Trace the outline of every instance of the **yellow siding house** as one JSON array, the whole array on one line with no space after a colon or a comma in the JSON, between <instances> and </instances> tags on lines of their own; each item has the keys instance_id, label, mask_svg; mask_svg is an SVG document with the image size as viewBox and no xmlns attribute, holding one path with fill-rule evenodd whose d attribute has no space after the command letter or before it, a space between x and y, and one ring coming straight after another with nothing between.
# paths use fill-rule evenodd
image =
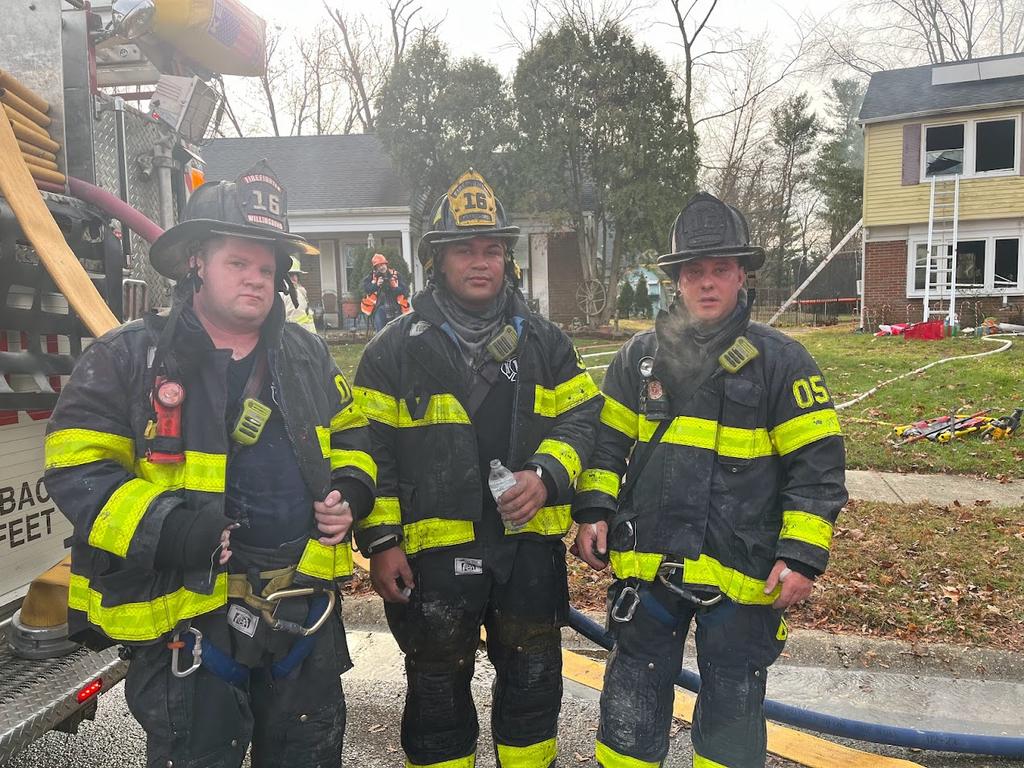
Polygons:
<instances>
[{"instance_id":1,"label":"yellow siding house","mask_svg":"<svg viewBox=\"0 0 1024 768\"><path fill-rule=\"evenodd\" d=\"M955 313L961 325L974 325L988 314L1019 321L1024 311L1024 167L1021 156L1024 121L1024 55L1018 54L874 73L859 117L864 129L864 203L865 249L862 288L867 324L921 320L926 297L931 316L945 314L955 289ZM929 238L932 244L931 259L927 259Z\"/></svg>"}]
</instances>

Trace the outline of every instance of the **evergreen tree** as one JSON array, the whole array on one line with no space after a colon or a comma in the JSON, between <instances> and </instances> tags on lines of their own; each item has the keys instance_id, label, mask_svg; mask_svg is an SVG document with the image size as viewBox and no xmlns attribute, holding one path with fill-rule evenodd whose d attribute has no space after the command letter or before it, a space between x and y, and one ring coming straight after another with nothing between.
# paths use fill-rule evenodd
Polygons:
<instances>
[{"instance_id":1,"label":"evergreen tree","mask_svg":"<svg viewBox=\"0 0 1024 768\"><path fill-rule=\"evenodd\" d=\"M861 81L834 79L831 86L828 108L830 126L826 131L828 139L822 146L814 165L812 184L823 196L824 208L821 218L830 231L830 248L835 246L862 216L863 198L863 139L861 129L857 121L865 90Z\"/></svg>"},{"instance_id":2,"label":"evergreen tree","mask_svg":"<svg viewBox=\"0 0 1024 768\"><path fill-rule=\"evenodd\" d=\"M634 305L637 315L645 318L650 317L652 310L652 303L647 284L646 276L641 273L635 290Z\"/></svg>"},{"instance_id":3,"label":"evergreen tree","mask_svg":"<svg viewBox=\"0 0 1024 768\"><path fill-rule=\"evenodd\" d=\"M635 293L631 284L628 279L625 279L620 287L617 302L617 309L619 318L626 318L630 317L633 307L635 299Z\"/></svg>"}]
</instances>

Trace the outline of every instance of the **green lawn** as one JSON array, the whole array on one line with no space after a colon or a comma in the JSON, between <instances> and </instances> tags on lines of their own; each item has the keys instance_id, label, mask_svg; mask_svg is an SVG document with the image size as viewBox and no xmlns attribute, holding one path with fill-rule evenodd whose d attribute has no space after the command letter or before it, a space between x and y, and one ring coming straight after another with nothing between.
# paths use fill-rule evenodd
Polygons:
<instances>
[{"instance_id":1,"label":"green lawn","mask_svg":"<svg viewBox=\"0 0 1024 768\"><path fill-rule=\"evenodd\" d=\"M943 445L925 440L902 446L894 445L893 426L950 413L952 408L971 413L989 408L998 416L1024 404L1024 339L1017 339L1008 351L980 358L948 362L882 388L873 396L841 412L850 468L1018 477L1024 474L1024 439L1019 436L1004 442L987 442L970 437ZM830 329L809 332L798 336L821 366L835 403L842 403L882 382L933 361L950 356L975 354L999 348L997 343L966 336L938 341L918 341L858 334L846 330Z\"/></svg>"},{"instance_id":2,"label":"green lawn","mask_svg":"<svg viewBox=\"0 0 1024 768\"><path fill-rule=\"evenodd\" d=\"M942 364L920 374L886 386L862 402L840 412L846 438L849 468L982 475L992 477L1024 477L1024 436L993 444L972 437L943 444L922 441L901 447L894 444L892 426L945 414L955 407L972 413L989 407L999 416L1024 403L1024 339L1017 339L1009 351L997 355ZM854 333L849 326L793 332L819 362L836 404L848 401L882 382L933 361L955 355L969 355L998 348L998 344L968 336L936 341L916 341ZM602 384L606 366L622 342L596 338L578 337L574 340L598 385ZM360 344L332 345L332 351L345 374L352 378L364 345Z\"/></svg>"}]
</instances>

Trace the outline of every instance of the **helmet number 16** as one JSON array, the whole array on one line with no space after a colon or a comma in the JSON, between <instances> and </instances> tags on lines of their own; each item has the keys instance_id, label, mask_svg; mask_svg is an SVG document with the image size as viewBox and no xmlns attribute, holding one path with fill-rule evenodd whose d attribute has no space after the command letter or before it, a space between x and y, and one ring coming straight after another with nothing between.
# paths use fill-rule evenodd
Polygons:
<instances>
[{"instance_id":1,"label":"helmet number 16","mask_svg":"<svg viewBox=\"0 0 1024 768\"><path fill-rule=\"evenodd\" d=\"M257 210L268 211L273 214L280 215L281 211L280 201L280 197L272 192L266 195L268 203L264 204L264 193L260 190L252 190L254 202L253 203L253 209Z\"/></svg>"},{"instance_id":2,"label":"helmet number 16","mask_svg":"<svg viewBox=\"0 0 1024 768\"><path fill-rule=\"evenodd\" d=\"M475 208L480 209L486 209L488 206L487 194L483 192L467 192L464 193L466 208L471 209Z\"/></svg>"}]
</instances>

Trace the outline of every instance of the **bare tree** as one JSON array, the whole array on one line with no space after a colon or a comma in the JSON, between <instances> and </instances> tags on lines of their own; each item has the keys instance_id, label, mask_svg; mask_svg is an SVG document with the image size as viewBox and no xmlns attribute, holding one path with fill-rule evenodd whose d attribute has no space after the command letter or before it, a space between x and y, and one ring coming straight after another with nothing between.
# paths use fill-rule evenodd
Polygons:
<instances>
[{"instance_id":1,"label":"bare tree","mask_svg":"<svg viewBox=\"0 0 1024 768\"><path fill-rule=\"evenodd\" d=\"M354 102L355 116L364 132L372 131L375 123L377 99L393 68L400 62L411 39L420 34L434 34L444 20L425 22L420 15L422 8L415 0L391 0L387 3L390 44L382 44L386 33L365 14L346 13L323 0L324 7L340 33L340 44L336 46L340 69Z\"/></svg>"},{"instance_id":2,"label":"bare tree","mask_svg":"<svg viewBox=\"0 0 1024 768\"><path fill-rule=\"evenodd\" d=\"M928 63L942 63L1024 51L1024 3L1004 0L859 0L850 6L845 18L830 21L823 29L820 39L827 52L826 62L852 68L864 74L882 70Z\"/></svg>"},{"instance_id":3,"label":"bare tree","mask_svg":"<svg viewBox=\"0 0 1024 768\"><path fill-rule=\"evenodd\" d=\"M541 0L528 0L526 8L522 11L522 31L517 30L517 25L506 16L504 8L499 8L500 27L506 34L508 41L502 48L514 48L521 54L531 50L544 29L551 21L551 15ZM547 16L546 21L542 21L542 14Z\"/></svg>"},{"instance_id":4,"label":"bare tree","mask_svg":"<svg viewBox=\"0 0 1024 768\"><path fill-rule=\"evenodd\" d=\"M267 29L264 72L260 75L260 82L266 102L267 110L274 136L281 136L278 122L276 105L274 95L274 85L284 75L285 69L278 66L278 48L281 41L281 28Z\"/></svg>"},{"instance_id":5,"label":"bare tree","mask_svg":"<svg viewBox=\"0 0 1024 768\"><path fill-rule=\"evenodd\" d=\"M709 50L702 53L695 53L695 47L704 32L719 0L711 0L706 7L697 12L698 0L691 0L685 10L681 9L681 0L670 0L675 13L677 26L681 35L684 58L682 75L683 85L683 112L689 135L695 136L696 120L694 116L694 68L699 58L722 53L714 50L714 46Z\"/></svg>"}]
</instances>

